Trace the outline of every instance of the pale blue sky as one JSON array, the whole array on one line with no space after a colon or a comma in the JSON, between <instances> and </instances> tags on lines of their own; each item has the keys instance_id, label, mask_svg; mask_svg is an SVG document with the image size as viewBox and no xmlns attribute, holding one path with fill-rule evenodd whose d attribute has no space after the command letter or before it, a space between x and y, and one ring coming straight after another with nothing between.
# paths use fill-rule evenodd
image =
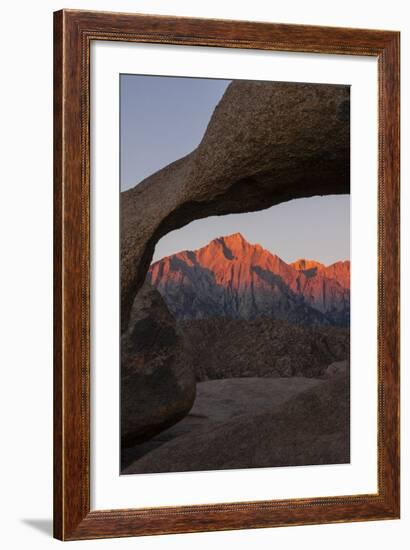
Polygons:
<instances>
[{"instance_id":1,"label":"pale blue sky","mask_svg":"<svg viewBox=\"0 0 410 550\"><path fill-rule=\"evenodd\" d=\"M214 109L230 82L226 80L128 75L120 75L121 113L121 191L134 186L154 172L189 153L198 146L203 136Z\"/></svg>"},{"instance_id":2,"label":"pale blue sky","mask_svg":"<svg viewBox=\"0 0 410 550\"><path fill-rule=\"evenodd\" d=\"M121 75L121 190L125 190L137 184L151 174L195 149L201 140L213 111L223 94L230 81L226 80L128 75ZM170 233L158 242L155 250L154 261L182 250L196 249L207 244L213 238L239 232L250 242L258 243L288 262L300 258L314 259L327 264L350 258L350 195L342 195L293 200L260 212L211 217L193 222L184 228Z\"/></svg>"}]
</instances>

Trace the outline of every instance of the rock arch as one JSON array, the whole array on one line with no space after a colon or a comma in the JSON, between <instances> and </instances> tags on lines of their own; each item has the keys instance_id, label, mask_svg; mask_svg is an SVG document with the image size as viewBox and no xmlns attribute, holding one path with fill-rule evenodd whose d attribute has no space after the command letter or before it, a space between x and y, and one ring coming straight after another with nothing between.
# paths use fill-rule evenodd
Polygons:
<instances>
[{"instance_id":1,"label":"rock arch","mask_svg":"<svg viewBox=\"0 0 410 550\"><path fill-rule=\"evenodd\" d=\"M150 176L135 187L121 194L121 291L122 331L127 327L133 298L143 283L157 242L166 233L179 228L196 219L209 216L260 210L291 199L319 195L349 193L349 128L348 119L350 110L349 89L345 86L272 82L234 81L229 86L214 112L201 143L193 152Z\"/></svg>"},{"instance_id":2,"label":"rock arch","mask_svg":"<svg viewBox=\"0 0 410 550\"><path fill-rule=\"evenodd\" d=\"M195 220L209 216L261 210L288 200L317 195L349 193L349 89L345 86L239 81L230 84L214 112L200 145L190 154L157 172L132 189L121 194L121 318L122 330L121 389L122 411L121 432L124 446L131 445L150 437L175 423L188 413L195 399L195 379L192 373L189 344L170 315L159 293L143 285L156 244L162 236ZM144 349L142 332L147 328L155 332L155 341L162 345L153 353Z\"/></svg>"}]
</instances>

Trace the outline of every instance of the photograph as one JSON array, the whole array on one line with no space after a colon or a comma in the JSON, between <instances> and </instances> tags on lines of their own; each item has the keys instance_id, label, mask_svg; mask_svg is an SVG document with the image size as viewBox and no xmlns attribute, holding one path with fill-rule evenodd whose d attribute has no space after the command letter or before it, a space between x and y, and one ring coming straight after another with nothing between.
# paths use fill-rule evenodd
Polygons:
<instances>
[{"instance_id":1,"label":"photograph","mask_svg":"<svg viewBox=\"0 0 410 550\"><path fill-rule=\"evenodd\" d=\"M1 166L2 297L2 443L2 547L7 550L47 550L75 540L75 550L142 548L148 550L270 549L301 550L405 550L410 539L410 439L402 428L410 425L409 366L410 312L410 185L400 185L401 174L410 175L410 156L401 154L401 139L410 144L410 98L410 21L407 2L305 1L268 2L161 0L77 0L63 8L58 0L32 1L2 3L2 127L5 138Z\"/></svg>"},{"instance_id":2,"label":"photograph","mask_svg":"<svg viewBox=\"0 0 410 550\"><path fill-rule=\"evenodd\" d=\"M121 475L341 464L350 464L350 86L345 85L120 74L120 82L121 324L120 347L120 391Z\"/></svg>"}]
</instances>

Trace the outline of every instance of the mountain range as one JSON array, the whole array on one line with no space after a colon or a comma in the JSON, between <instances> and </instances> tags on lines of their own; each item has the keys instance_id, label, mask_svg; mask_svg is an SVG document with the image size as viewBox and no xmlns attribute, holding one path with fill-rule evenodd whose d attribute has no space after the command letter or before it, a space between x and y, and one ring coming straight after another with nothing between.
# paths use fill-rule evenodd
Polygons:
<instances>
[{"instance_id":1,"label":"mountain range","mask_svg":"<svg viewBox=\"0 0 410 550\"><path fill-rule=\"evenodd\" d=\"M291 263L287 263L258 244L250 244L240 233L213 239L209 244L195 251L183 251L164 258L152 264L148 274L148 280L162 295L170 311L177 320L224 318L250 320L260 318L283 320L296 324L348 326L350 321L350 261L339 261L328 266L312 260L300 259Z\"/></svg>"}]
</instances>

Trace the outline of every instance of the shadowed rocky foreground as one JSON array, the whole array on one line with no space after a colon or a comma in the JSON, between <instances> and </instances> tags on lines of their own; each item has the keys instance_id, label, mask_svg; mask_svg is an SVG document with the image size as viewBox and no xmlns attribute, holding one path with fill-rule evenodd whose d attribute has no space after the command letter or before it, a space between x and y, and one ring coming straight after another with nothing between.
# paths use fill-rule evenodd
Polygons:
<instances>
[{"instance_id":1,"label":"shadowed rocky foreground","mask_svg":"<svg viewBox=\"0 0 410 550\"><path fill-rule=\"evenodd\" d=\"M193 407L188 415L175 425L147 442L124 450L122 456L122 474L194 471L220 469L308 465L313 464L336 464L349 462L349 379L346 361L330 365L321 379L298 377L286 378L240 378L206 381L197 384L197 396Z\"/></svg>"},{"instance_id":2,"label":"shadowed rocky foreground","mask_svg":"<svg viewBox=\"0 0 410 550\"><path fill-rule=\"evenodd\" d=\"M209 411L221 409L220 399L212 396L212 392L224 399L217 388L237 388L235 378L241 379L240 387L245 388L243 401L247 401L256 415L260 411L256 403L265 403L268 408L282 402L281 391L287 396L295 397L311 387L312 381L319 385L318 390L325 391L327 386L322 383L335 369L332 364L346 365L349 354L349 331L339 327L292 325L286 321L263 319L249 321L233 319L213 319L177 322L168 310L159 292L146 283L136 297L131 314L130 329L122 336L121 351L121 441L123 454L130 455L130 447L139 455L149 449L154 437L161 437L172 425L186 421L187 414L196 415L196 407ZM263 395L254 401L255 387ZM232 411L232 418L238 416L236 404ZM311 413L307 409L303 414L305 421ZM205 381L213 381L208 386L204 386ZM208 419L215 413L207 412ZM199 406L201 398L205 403Z\"/></svg>"}]
</instances>

